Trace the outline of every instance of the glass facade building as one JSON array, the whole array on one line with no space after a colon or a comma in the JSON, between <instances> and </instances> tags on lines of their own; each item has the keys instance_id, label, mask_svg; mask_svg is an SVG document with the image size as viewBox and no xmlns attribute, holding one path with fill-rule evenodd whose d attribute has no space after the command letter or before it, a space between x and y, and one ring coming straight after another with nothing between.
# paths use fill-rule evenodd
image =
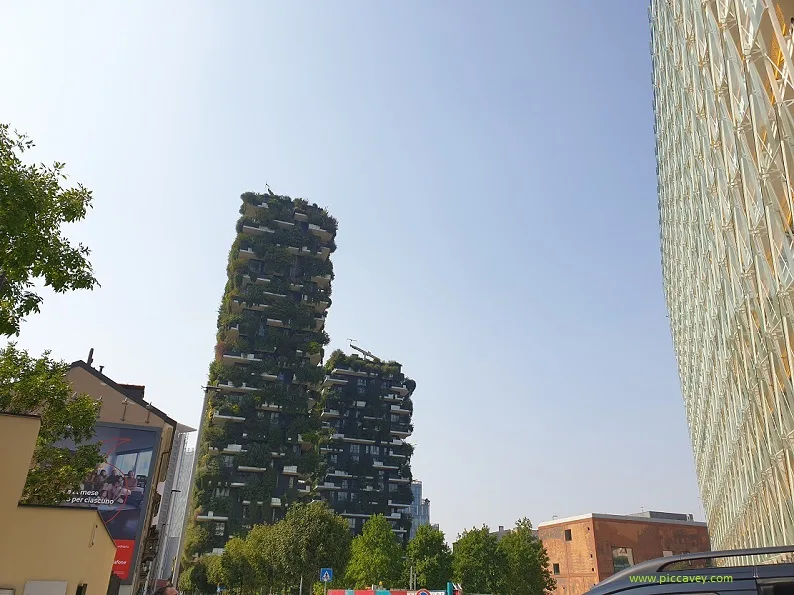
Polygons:
<instances>
[{"instance_id":1,"label":"glass facade building","mask_svg":"<svg viewBox=\"0 0 794 595\"><path fill-rule=\"evenodd\" d=\"M422 481L415 480L411 482L412 500L410 509L410 513L412 521L410 532L410 538L412 539L416 533L417 529L421 526L430 524L430 500L422 498Z\"/></svg>"},{"instance_id":2,"label":"glass facade building","mask_svg":"<svg viewBox=\"0 0 794 595\"><path fill-rule=\"evenodd\" d=\"M794 227L792 223L794 192L794 91L791 22L794 12L794 0L776 3L769 0L652 0L650 10L658 184L664 287L699 484L714 550L794 543L794 393L790 368L794 359Z\"/></svg>"}]
</instances>

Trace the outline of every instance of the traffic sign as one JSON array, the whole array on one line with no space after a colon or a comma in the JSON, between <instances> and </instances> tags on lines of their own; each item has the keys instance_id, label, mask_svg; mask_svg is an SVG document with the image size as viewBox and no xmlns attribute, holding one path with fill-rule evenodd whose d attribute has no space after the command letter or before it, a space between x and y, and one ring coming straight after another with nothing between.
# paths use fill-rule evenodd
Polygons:
<instances>
[{"instance_id":1,"label":"traffic sign","mask_svg":"<svg viewBox=\"0 0 794 595\"><path fill-rule=\"evenodd\" d=\"M418 590L415 595L431 595L430 591L424 588L419 590Z\"/></svg>"},{"instance_id":2,"label":"traffic sign","mask_svg":"<svg viewBox=\"0 0 794 595\"><path fill-rule=\"evenodd\" d=\"M320 581L324 583L330 583L333 579L333 568L322 568L320 571ZM429 593L426 595L430 595Z\"/></svg>"}]
</instances>

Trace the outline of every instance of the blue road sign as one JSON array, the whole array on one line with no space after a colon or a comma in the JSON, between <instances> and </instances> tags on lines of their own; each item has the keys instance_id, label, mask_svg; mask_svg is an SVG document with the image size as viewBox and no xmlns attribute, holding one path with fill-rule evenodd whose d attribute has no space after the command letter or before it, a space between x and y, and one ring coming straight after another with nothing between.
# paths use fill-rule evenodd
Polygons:
<instances>
[{"instance_id":1,"label":"blue road sign","mask_svg":"<svg viewBox=\"0 0 794 595\"><path fill-rule=\"evenodd\" d=\"M322 568L320 571L320 581L326 583L330 583L333 579L333 568Z\"/></svg>"}]
</instances>

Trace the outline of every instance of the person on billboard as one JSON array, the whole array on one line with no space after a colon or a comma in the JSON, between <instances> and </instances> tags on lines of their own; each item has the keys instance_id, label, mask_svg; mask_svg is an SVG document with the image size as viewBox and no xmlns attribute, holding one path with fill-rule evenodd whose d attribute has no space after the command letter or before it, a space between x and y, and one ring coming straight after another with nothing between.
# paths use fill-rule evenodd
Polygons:
<instances>
[{"instance_id":1,"label":"person on billboard","mask_svg":"<svg viewBox=\"0 0 794 595\"><path fill-rule=\"evenodd\" d=\"M123 486L128 490L135 490L138 486L137 479L135 475L134 470L130 470L125 477L124 480L125 485Z\"/></svg>"},{"instance_id":2,"label":"person on billboard","mask_svg":"<svg viewBox=\"0 0 794 595\"><path fill-rule=\"evenodd\" d=\"M104 484L102 493L102 497L115 501L122 495L123 485L123 477L114 474L109 478L107 483Z\"/></svg>"},{"instance_id":3,"label":"person on billboard","mask_svg":"<svg viewBox=\"0 0 794 595\"><path fill-rule=\"evenodd\" d=\"M105 469L99 469L97 473L95 473L90 483L93 491L99 492L102 490L105 483L107 479L107 473Z\"/></svg>"}]
</instances>

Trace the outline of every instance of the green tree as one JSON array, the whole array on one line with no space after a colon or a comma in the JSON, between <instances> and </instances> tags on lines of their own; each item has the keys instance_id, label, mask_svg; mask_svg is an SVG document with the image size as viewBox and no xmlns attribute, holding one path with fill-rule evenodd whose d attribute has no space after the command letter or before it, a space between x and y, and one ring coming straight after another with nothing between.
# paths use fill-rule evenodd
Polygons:
<instances>
[{"instance_id":1,"label":"green tree","mask_svg":"<svg viewBox=\"0 0 794 595\"><path fill-rule=\"evenodd\" d=\"M541 595L556 588L556 584L549 570L549 560L547 552L538 538L533 535L531 522L526 518L521 518L516 524L514 529L502 538L498 545L506 564L504 580L505 592L515 595Z\"/></svg>"},{"instance_id":2,"label":"green tree","mask_svg":"<svg viewBox=\"0 0 794 595\"><path fill-rule=\"evenodd\" d=\"M289 580L292 586L299 584L302 577L307 586L319 580L320 568L327 567L335 569L341 574L349 561L352 537L346 521L329 508L325 502L312 502L307 504L296 503L290 507L283 522L284 549L282 553Z\"/></svg>"},{"instance_id":3,"label":"green tree","mask_svg":"<svg viewBox=\"0 0 794 595\"><path fill-rule=\"evenodd\" d=\"M78 184L76 188L67 188L62 185L68 177L64 173L64 164L56 162L53 166L23 164L21 158L23 153L35 145L26 136L16 132L10 133L8 124L0 124L0 244L3 248L0 252L0 335L19 335L21 320L30 313L38 312L42 298L32 290L35 279L43 279L44 284L56 292L64 292L77 289L92 289L98 285L87 257L90 251L81 244L72 246L62 232L62 224L83 220L92 200L91 192Z\"/></svg>"},{"instance_id":4,"label":"green tree","mask_svg":"<svg viewBox=\"0 0 794 595\"><path fill-rule=\"evenodd\" d=\"M263 591L279 590L285 583L286 570L283 563L284 557L281 552L281 546L284 542L281 521L275 525L256 524L249 532L245 539L248 556L258 588Z\"/></svg>"},{"instance_id":5,"label":"green tree","mask_svg":"<svg viewBox=\"0 0 794 595\"><path fill-rule=\"evenodd\" d=\"M496 537L490 534L490 530L486 525L479 529L475 528L463 532L455 545L453 564L453 576L456 582L460 583L465 592L503 594L503 581L506 565L503 552L499 550Z\"/></svg>"},{"instance_id":6,"label":"green tree","mask_svg":"<svg viewBox=\"0 0 794 595\"><path fill-rule=\"evenodd\" d=\"M425 588L435 590L443 590L452 576L452 554L442 531L429 525L422 525L417 530L415 535L407 545L406 558L403 580L407 586L410 572L412 566L416 577L416 588Z\"/></svg>"},{"instance_id":7,"label":"green tree","mask_svg":"<svg viewBox=\"0 0 794 595\"><path fill-rule=\"evenodd\" d=\"M223 565L221 556L214 554L208 554L201 557L206 568L206 573L208 584L216 587L221 586L227 586L228 578Z\"/></svg>"},{"instance_id":8,"label":"green tree","mask_svg":"<svg viewBox=\"0 0 794 595\"><path fill-rule=\"evenodd\" d=\"M255 572L249 556L250 550L243 538L238 537L234 537L226 543L221 559L222 576L224 580L224 585L230 588L236 589L241 592L245 592L256 588L257 584Z\"/></svg>"},{"instance_id":9,"label":"green tree","mask_svg":"<svg viewBox=\"0 0 794 595\"><path fill-rule=\"evenodd\" d=\"M362 533L353 539L351 547L351 556L345 574L345 581L356 588L362 588L382 582L385 586L391 586L399 581L401 575L403 559L402 549L393 532L391 525L384 515L379 514L371 517L364 525Z\"/></svg>"},{"instance_id":10,"label":"green tree","mask_svg":"<svg viewBox=\"0 0 794 595\"><path fill-rule=\"evenodd\" d=\"M40 359L32 358L26 351L17 349L13 343L0 350L0 411L18 414L34 414L41 417L41 426L21 502L28 504L49 505L62 503L68 496L68 492L76 488L103 460L98 444L82 444L93 436L99 409L98 404L87 395L75 395L66 375L68 364L51 359L46 351ZM78 445L74 450L56 444L64 439Z\"/></svg>"},{"instance_id":11,"label":"green tree","mask_svg":"<svg viewBox=\"0 0 794 595\"><path fill-rule=\"evenodd\" d=\"M206 556L195 561L182 572L179 578L178 584L179 590L185 593L193 593L208 594L216 592L216 586L211 584L207 575L208 571Z\"/></svg>"}]
</instances>

